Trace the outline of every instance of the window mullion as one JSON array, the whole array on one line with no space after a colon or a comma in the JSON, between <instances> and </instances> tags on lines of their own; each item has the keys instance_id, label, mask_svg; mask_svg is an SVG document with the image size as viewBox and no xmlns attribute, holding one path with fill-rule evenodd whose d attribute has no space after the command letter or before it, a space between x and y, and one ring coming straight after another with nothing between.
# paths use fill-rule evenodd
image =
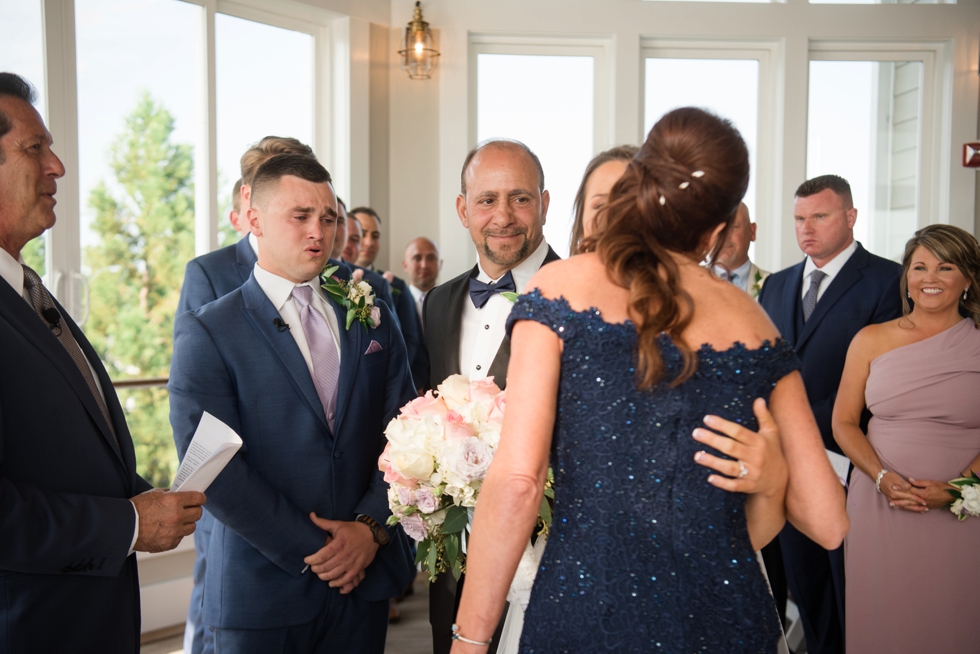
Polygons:
<instances>
[{"instance_id":1,"label":"window mullion","mask_svg":"<svg viewBox=\"0 0 980 654\"><path fill-rule=\"evenodd\" d=\"M218 183L216 110L216 82L215 27L216 0L207 0L203 3L202 32L199 40L201 51L198 82L204 120L200 121L201 131L198 142L204 146L195 152L195 251L198 256L218 248L218 223L221 218L218 211L217 189Z\"/></svg>"}]
</instances>

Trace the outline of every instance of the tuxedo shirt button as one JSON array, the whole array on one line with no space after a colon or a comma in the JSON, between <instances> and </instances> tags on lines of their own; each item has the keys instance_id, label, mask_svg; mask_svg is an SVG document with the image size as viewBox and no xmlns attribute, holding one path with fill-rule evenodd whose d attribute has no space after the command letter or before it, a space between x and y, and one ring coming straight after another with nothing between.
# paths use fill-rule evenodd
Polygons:
<instances>
[{"instance_id":1,"label":"tuxedo shirt button","mask_svg":"<svg viewBox=\"0 0 980 654\"><path fill-rule=\"evenodd\" d=\"M490 325L488 324L485 325L485 330L489 330L490 329Z\"/></svg>"},{"instance_id":2,"label":"tuxedo shirt button","mask_svg":"<svg viewBox=\"0 0 980 654\"><path fill-rule=\"evenodd\" d=\"M482 369L482 366L480 365L476 365L476 370L478 370L478 371Z\"/></svg>"}]
</instances>

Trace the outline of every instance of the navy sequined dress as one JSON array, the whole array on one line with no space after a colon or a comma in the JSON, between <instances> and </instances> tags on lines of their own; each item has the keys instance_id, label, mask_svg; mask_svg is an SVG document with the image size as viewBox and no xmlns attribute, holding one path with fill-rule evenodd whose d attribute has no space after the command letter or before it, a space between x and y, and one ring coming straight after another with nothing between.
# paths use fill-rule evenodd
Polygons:
<instances>
[{"instance_id":1,"label":"navy sequined dress","mask_svg":"<svg viewBox=\"0 0 980 654\"><path fill-rule=\"evenodd\" d=\"M706 481L710 471L694 462L695 452L705 448L690 435L708 412L758 429L751 407L755 397L768 398L776 381L801 366L791 346L784 341L750 350L739 344L720 352L702 345L697 373L674 389L664 382L652 391L637 391L634 380L635 325L606 323L597 310L574 311L564 299L550 300L536 291L520 297L509 315L508 331L520 320L535 320L553 329L563 341L558 409L551 456L555 477L554 522L527 608L520 650L522 654L569 652L774 653L782 635L775 607L749 539L744 509L746 496L717 489ZM681 370L682 357L667 334L660 336L660 347L669 380Z\"/></svg>"}]
</instances>

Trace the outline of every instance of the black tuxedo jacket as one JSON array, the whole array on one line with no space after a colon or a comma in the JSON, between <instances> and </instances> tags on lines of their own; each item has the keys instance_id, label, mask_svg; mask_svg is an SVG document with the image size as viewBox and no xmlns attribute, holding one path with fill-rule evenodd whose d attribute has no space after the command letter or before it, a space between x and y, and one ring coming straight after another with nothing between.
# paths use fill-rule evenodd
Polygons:
<instances>
[{"instance_id":1,"label":"black tuxedo jacket","mask_svg":"<svg viewBox=\"0 0 980 654\"><path fill-rule=\"evenodd\" d=\"M826 289L810 317L804 325L802 310L803 274L806 260L770 276L762 288L759 301L783 336L792 343L802 362L801 372L810 404L826 448L841 453L833 437L831 425L832 413L850 342L859 330L868 325L895 319L903 315L899 285L901 265L870 253L858 243L857 249Z\"/></svg>"},{"instance_id":2,"label":"black tuxedo jacket","mask_svg":"<svg viewBox=\"0 0 980 654\"><path fill-rule=\"evenodd\" d=\"M433 288L426 296L423 306L426 345L428 350L430 367L429 374L430 386L434 387L451 375L461 373L459 355L462 316L465 302L469 302L469 279L479 276L479 268L477 264L470 270L445 283ZM506 387L506 376L510 352L510 340L505 336L496 354L488 373L502 390ZM561 259L550 246L543 265Z\"/></svg>"},{"instance_id":3,"label":"black tuxedo jacket","mask_svg":"<svg viewBox=\"0 0 980 654\"><path fill-rule=\"evenodd\" d=\"M137 475L133 442L111 382L95 351L61 305L58 309L97 374L118 440L117 444L87 384L62 344L23 298L7 282L0 280L0 495L0 652L37 653L64 652L135 652L139 651L140 613L136 557L128 555L135 526L135 512L129 498L151 487Z\"/></svg>"}]
</instances>

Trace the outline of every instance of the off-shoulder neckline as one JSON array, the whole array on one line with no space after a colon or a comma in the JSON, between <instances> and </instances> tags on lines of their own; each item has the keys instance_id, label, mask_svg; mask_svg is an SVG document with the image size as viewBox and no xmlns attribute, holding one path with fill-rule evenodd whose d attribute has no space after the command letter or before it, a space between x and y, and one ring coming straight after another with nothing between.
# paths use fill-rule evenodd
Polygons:
<instances>
[{"instance_id":1,"label":"off-shoulder neckline","mask_svg":"<svg viewBox=\"0 0 980 654\"><path fill-rule=\"evenodd\" d=\"M636 331L636 324L628 318L623 322L611 322L604 319L600 310L595 305L583 310L574 309L563 295L553 298L546 297L536 288L518 297L518 301L525 298L538 299L547 302L563 305L571 313L590 319L597 320L607 326L621 329L635 335ZM723 355L741 352L749 354L788 345L788 341L779 336L774 342L765 338L758 347L750 348L741 341L735 340L730 347L720 350L708 343L702 343L696 351L702 354L710 354ZM679 349L671 336L664 331L659 336L660 340L668 342L674 349Z\"/></svg>"}]
</instances>

